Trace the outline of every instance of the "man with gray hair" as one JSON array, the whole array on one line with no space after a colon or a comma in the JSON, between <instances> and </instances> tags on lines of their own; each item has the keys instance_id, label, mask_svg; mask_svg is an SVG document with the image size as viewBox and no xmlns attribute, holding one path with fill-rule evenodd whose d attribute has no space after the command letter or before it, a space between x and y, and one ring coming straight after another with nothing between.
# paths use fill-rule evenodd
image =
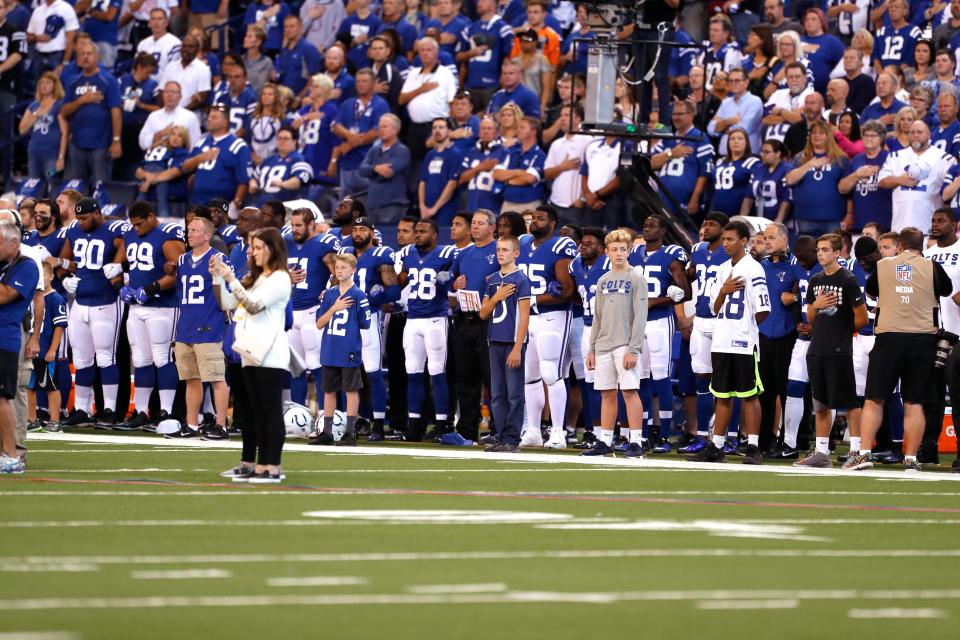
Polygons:
<instances>
[{"instance_id":1,"label":"man with gray hair","mask_svg":"<svg viewBox=\"0 0 960 640\"><path fill-rule=\"evenodd\" d=\"M406 108L409 119L405 140L413 158L423 158L426 153L426 141L431 135L432 123L435 118L446 118L450 116L450 104L457 92L458 80L449 69L439 62L439 44L432 37L424 37L417 42L417 52L421 61L421 66L410 68L408 72L398 98L398 105Z\"/></svg>"},{"instance_id":2,"label":"man with gray hair","mask_svg":"<svg viewBox=\"0 0 960 640\"><path fill-rule=\"evenodd\" d=\"M21 252L21 228L7 219L0 221L0 451L0 474L21 474L24 468L17 436L16 420L13 402L19 391L19 376L24 342L23 327L30 305L34 298L41 271L36 261Z\"/></svg>"},{"instance_id":3,"label":"man with gray hair","mask_svg":"<svg viewBox=\"0 0 960 640\"><path fill-rule=\"evenodd\" d=\"M411 161L411 152L398 138L401 125L400 119L390 112L380 117L378 130L379 140L369 149L359 169L359 175L369 180L369 186L366 205L368 214L376 224L392 225L399 221L406 213L409 202L407 194L407 174Z\"/></svg>"},{"instance_id":4,"label":"man with gray hair","mask_svg":"<svg viewBox=\"0 0 960 640\"><path fill-rule=\"evenodd\" d=\"M479 440L480 409L483 385L490 385L489 355L487 345L487 321L480 318L479 310L488 277L500 268L497 260L494 233L496 229L496 216L491 210L481 208L472 213L470 233L473 243L460 251L454 261L451 271L453 276L451 304L453 308L453 319L456 329L454 336L454 349L449 353L456 358L455 381L461 416L455 430L464 438L475 441Z\"/></svg>"},{"instance_id":5,"label":"man with gray hair","mask_svg":"<svg viewBox=\"0 0 960 640\"><path fill-rule=\"evenodd\" d=\"M848 213L844 221L844 228L851 231L860 231L869 221L878 222L889 228L892 213L891 190L879 188L878 174L889 154L884 148L886 137L886 128L880 121L867 121L862 125L861 135L865 151L855 156L848 165L844 176L838 184L838 190L844 194L852 193L852 212Z\"/></svg>"},{"instance_id":6,"label":"man with gray hair","mask_svg":"<svg viewBox=\"0 0 960 640\"><path fill-rule=\"evenodd\" d=\"M936 103L937 114L940 122L939 126L931 132L931 145L937 147L956 158L960 152L960 122L958 122L958 99L955 88L951 87L942 88Z\"/></svg>"}]
</instances>

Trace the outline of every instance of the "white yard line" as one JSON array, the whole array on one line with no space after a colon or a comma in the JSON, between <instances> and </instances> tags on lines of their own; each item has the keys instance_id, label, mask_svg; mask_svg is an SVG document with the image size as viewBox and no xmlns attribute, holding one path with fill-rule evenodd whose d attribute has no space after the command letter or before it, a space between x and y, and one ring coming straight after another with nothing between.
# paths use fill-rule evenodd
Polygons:
<instances>
[{"instance_id":1,"label":"white yard line","mask_svg":"<svg viewBox=\"0 0 960 640\"><path fill-rule=\"evenodd\" d=\"M544 464L558 464L596 466L622 469L645 470L721 471L735 473L768 473L783 474L789 472L790 477L839 477L882 478L904 481L928 481L960 482L960 474L933 473L921 474L906 474L901 471L874 470L859 472L851 472L838 469L802 469L792 470L776 465L757 466L738 464L691 463L684 461L647 458L640 460L617 458L599 458L543 453L508 454L511 460ZM284 447L285 452L309 452L328 455L349 454L391 456L426 459L497 461L498 457L476 448L431 449L375 446L329 448L287 443ZM222 442L167 440L156 437L61 433L57 434L31 434L31 438L38 441L77 442L140 445L149 445L159 447L195 448L203 450L238 450L242 447L239 441Z\"/></svg>"},{"instance_id":2,"label":"white yard line","mask_svg":"<svg viewBox=\"0 0 960 640\"><path fill-rule=\"evenodd\" d=\"M190 569L188 570L170 570L148 571L131 571L131 578L139 580L178 580L201 579L220 579L231 578L233 575L232 571L220 569Z\"/></svg>"},{"instance_id":3,"label":"white yard line","mask_svg":"<svg viewBox=\"0 0 960 640\"><path fill-rule=\"evenodd\" d=\"M773 600L754 600L750 601L730 600L704 600L698 601L696 605L698 609L707 610L730 611L759 610L771 610L794 609L798 607L800 602L798 599Z\"/></svg>"},{"instance_id":4,"label":"white yard line","mask_svg":"<svg viewBox=\"0 0 960 640\"><path fill-rule=\"evenodd\" d=\"M412 585L406 588L407 592L415 594L451 594L490 593L507 592L507 585L504 583L477 583L475 584L446 584Z\"/></svg>"},{"instance_id":5,"label":"white yard line","mask_svg":"<svg viewBox=\"0 0 960 640\"><path fill-rule=\"evenodd\" d=\"M71 632L57 631L24 631L22 632L0 632L0 640L77 640L80 636Z\"/></svg>"},{"instance_id":6,"label":"white yard line","mask_svg":"<svg viewBox=\"0 0 960 640\"><path fill-rule=\"evenodd\" d=\"M368 583L367 578L352 576L310 576L306 577L268 578L266 582L267 586L276 587L302 587L333 586L351 586L364 585Z\"/></svg>"},{"instance_id":7,"label":"white yard line","mask_svg":"<svg viewBox=\"0 0 960 640\"><path fill-rule=\"evenodd\" d=\"M850 609L847 614L849 618L860 619L937 619L948 617L948 613L944 610L931 608L919 608L915 609L899 608L883 608L881 609Z\"/></svg>"}]
</instances>

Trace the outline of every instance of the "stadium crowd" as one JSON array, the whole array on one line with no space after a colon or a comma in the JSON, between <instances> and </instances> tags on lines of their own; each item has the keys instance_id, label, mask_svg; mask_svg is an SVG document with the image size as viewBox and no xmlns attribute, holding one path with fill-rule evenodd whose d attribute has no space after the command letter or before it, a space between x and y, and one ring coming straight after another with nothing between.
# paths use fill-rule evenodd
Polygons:
<instances>
[{"instance_id":1,"label":"stadium crowd","mask_svg":"<svg viewBox=\"0 0 960 640\"><path fill-rule=\"evenodd\" d=\"M683 452L698 460L797 460L801 466L832 466L830 452L847 428L851 443L845 469L903 462L909 471L936 462L945 404L960 400L960 369L951 352L933 367L936 339L949 346L960 332L960 245L957 238L960 137L960 0L645 2L640 20L616 32L619 39L664 37L674 47L623 46L614 121L653 130L649 139L583 135L588 43L595 39L585 6L558 0L306 0L302 2L202 0L7 0L0 3L0 163L16 170L14 194L0 203L0 317L2 472L23 472L26 431L90 427L154 431L176 438L244 439L243 462L226 475L243 481L278 482L284 432L324 445L390 438L465 446L481 441L494 451L575 446L589 455ZM623 406L610 410L610 380L590 335L602 278L622 265L606 243L622 244L628 238L628 262L647 285L642 345L616 366ZM919 324L886 324L897 312L877 313L887 266L896 262L895 279L906 289L914 273L939 303L928 310L912 298ZM900 385L872 374L870 353L885 333L921 338ZM646 155L656 176L663 214L641 213L625 169L635 153ZM644 62L656 64L638 103L632 84L647 72ZM700 230L694 244L675 237L686 220ZM637 285L633 276L616 280L621 294ZM730 271L752 279L727 286ZM631 419L639 396L642 426Z\"/></svg>"}]
</instances>

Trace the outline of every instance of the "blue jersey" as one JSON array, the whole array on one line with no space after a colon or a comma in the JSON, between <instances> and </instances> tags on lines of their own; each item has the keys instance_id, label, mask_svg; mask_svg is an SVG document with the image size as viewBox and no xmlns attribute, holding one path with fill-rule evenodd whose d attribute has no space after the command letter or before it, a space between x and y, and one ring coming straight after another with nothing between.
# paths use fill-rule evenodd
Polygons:
<instances>
[{"instance_id":1,"label":"blue jersey","mask_svg":"<svg viewBox=\"0 0 960 640\"><path fill-rule=\"evenodd\" d=\"M782 162L772 169L761 162L754 164L751 180L751 192L755 202L756 215L772 220L776 218L783 202L789 202L791 197L790 190L785 181L785 176L792 169L788 163Z\"/></svg>"},{"instance_id":2,"label":"blue jersey","mask_svg":"<svg viewBox=\"0 0 960 640\"><path fill-rule=\"evenodd\" d=\"M241 242L241 238L237 233L236 226L232 224L226 223L215 230L215 233L220 236L228 248L237 243Z\"/></svg>"},{"instance_id":3,"label":"blue jersey","mask_svg":"<svg viewBox=\"0 0 960 640\"><path fill-rule=\"evenodd\" d=\"M18 294L10 301L0 306L0 350L18 353L21 348L21 328L24 317L33 300L41 272L33 259L20 255L16 261L5 264L0 268L0 283L15 290Z\"/></svg>"},{"instance_id":4,"label":"blue jersey","mask_svg":"<svg viewBox=\"0 0 960 640\"><path fill-rule=\"evenodd\" d=\"M886 150L881 150L874 159L867 158L865 153L858 154L851 160L844 177L848 176L864 166L878 166L878 173L868 177L859 179L851 192L854 218L854 228L860 231L867 222L875 221L881 224L886 228L890 227L892 216L892 190L879 188L878 174L889 154Z\"/></svg>"},{"instance_id":5,"label":"blue jersey","mask_svg":"<svg viewBox=\"0 0 960 640\"><path fill-rule=\"evenodd\" d=\"M418 30L416 26L406 21L402 15L396 22L388 22L383 19L377 33L378 35L389 29L395 31L400 39L400 50L398 53L403 54L412 51L418 37Z\"/></svg>"},{"instance_id":6,"label":"blue jersey","mask_svg":"<svg viewBox=\"0 0 960 640\"><path fill-rule=\"evenodd\" d=\"M54 329L58 326L66 331L67 323L67 317L66 304L63 297L57 291L51 291L44 295L44 319L39 338L39 346L40 350L39 357L43 358L51 346Z\"/></svg>"},{"instance_id":7,"label":"blue jersey","mask_svg":"<svg viewBox=\"0 0 960 640\"><path fill-rule=\"evenodd\" d=\"M816 49L807 55L814 78L814 86L817 92L825 94L826 86L830 78L830 74L837 64L842 59L844 51L844 45L838 38L828 33L817 36L809 36L801 33L801 41L805 44L815 45Z\"/></svg>"},{"instance_id":8,"label":"blue jersey","mask_svg":"<svg viewBox=\"0 0 960 640\"><path fill-rule=\"evenodd\" d=\"M699 138L699 142L693 142L677 140L659 140L654 146L650 154L656 154L675 148L681 144L693 148L694 152L682 158L676 157L669 159L658 172L661 180L666 188L677 200L683 208L687 205L695 190L697 180L702 177L708 177L713 170L714 151L708 137L698 129L692 127L683 137ZM672 207L668 199L664 197L664 203Z\"/></svg>"},{"instance_id":9,"label":"blue jersey","mask_svg":"<svg viewBox=\"0 0 960 640\"><path fill-rule=\"evenodd\" d=\"M342 295L339 286L324 290L317 313L318 320L340 297L353 298L353 305L334 314L323 330L320 358L321 366L329 366L351 368L359 367L362 362L362 342L361 331L369 328L371 317L370 307L366 295L355 285Z\"/></svg>"},{"instance_id":10,"label":"blue jersey","mask_svg":"<svg viewBox=\"0 0 960 640\"><path fill-rule=\"evenodd\" d=\"M250 148L245 141L231 134L227 134L218 139L208 134L198 141L191 152L190 158L214 147L219 148L219 154L216 158L201 163L196 170L193 185L192 202L205 202L215 198L232 200L239 185L246 184L251 176Z\"/></svg>"},{"instance_id":11,"label":"blue jersey","mask_svg":"<svg viewBox=\"0 0 960 640\"><path fill-rule=\"evenodd\" d=\"M422 25L421 34L425 33L427 29L434 28L441 34L450 34L459 38L463 32L472 26L470 20L461 14L454 14L447 24L443 25L440 19L429 19ZM440 44L440 50L444 51L453 56L456 54L458 41L452 43Z\"/></svg>"},{"instance_id":12,"label":"blue jersey","mask_svg":"<svg viewBox=\"0 0 960 640\"><path fill-rule=\"evenodd\" d=\"M328 232L335 236L341 247L341 252L348 247L352 248L353 246L352 233L344 233L343 229L336 230L335 229ZM379 235L379 231L375 230L373 236L379 240L383 237Z\"/></svg>"},{"instance_id":13,"label":"blue jersey","mask_svg":"<svg viewBox=\"0 0 960 640\"><path fill-rule=\"evenodd\" d=\"M212 279L209 269L209 261L213 255L218 255L225 261L226 257L210 247L201 257L194 258L192 251L188 251L180 257L178 264L176 294L179 310L175 334L175 341L189 344L222 342L225 334L225 317L214 294Z\"/></svg>"},{"instance_id":14,"label":"blue jersey","mask_svg":"<svg viewBox=\"0 0 960 640\"><path fill-rule=\"evenodd\" d=\"M277 55L274 65L277 76L277 84L288 87L297 95L303 90L307 83L307 78L321 72L323 68L323 58L315 46L301 38L292 49L284 46Z\"/></svg>"},{"instance_id":15,"label":"blue jersey","mask_svg":"<svg viewBox=\"0 0 960 640\"><path fill-rule=\"evenodd\" d=\"M117 9L112 20L104 20L96 18L88 14L82 23L83 31L90 35L92 42L116 45L118 41L118 28L122 5L122 0L92 0L87 12L108 12L111 8Z\"/></svg>"},{"instance_id":16,"label":"blue jersey","mask_svg":"<svg viewBox=\"0 0 960 640\"><path fill-rule=\"evenodd\" d=\"M895 98L894 98L888 108L883 107L882 103L878 100L873 101L865 107L860 115L860 122L864 123L870 120L878 120L885 115L894 115L908 105ZM893 122L887 127L888 131L893 131ZM887 138L892 142L896 142L896 138ZM892 152L896 150L891 146L889 150Z\"/></svg>"},{"instance_id":17,"label":"blue jersey","mask_svg":"<svg viewBox=\"0 0 960 640\"><path fill-rule=\"evenodd\" d=\"M514 103L521 111L526 116L540 118L540 97L533 91L524 85L519 83L513 90L501 89L494 94L487 108L487 112L493 114L497 114L502 107L510 103Z\"/></svg>"},{"instance_id":18,"label":"blue jersey","mask_svg":"<svg viewBox=\"0 0 960 640\"><path fill-rule=\"evenodd\" d=\"M707 242L699 242L692 247L690 261L695 267L696 277L692 284L694 298L696 302L695 316L702 318L713 318L716 316L710 306L708 287L715 277L720 267L730 259L723 248L722 243L718 243L716 248L711 251Z\"/></svg>"},{"instance_id":19,"label":"blue jersey","mask_svg":"<svg viewBox=\"0 0 960 640\"><path fill-rule=\"evenodd\" d=\"M189 156L190 152L187 148L181 147L169 148L163 145L158 145L149 149L145 152L141 166L146 172L159 173L171 168L182 168L183 163ZM168 190L168 198L172 200L187 200L187 176L165 182ZM156 185L152 185L147 193L149 198L156 195Z\"/></svg>"},{"instance_id":20,"label":"blue jersey","mask_svg":"<svg viewBox=\"0 0 960 640\"><path fill-rule=\"evenodd\" d=\"M248 135L250 130L250 122L259 99L248 85L237 96L233 95L228 85L224 82L224 90L211 92L210 104L221 104L227 107L231 133L236 135L241 129Z\"/></svg>"},{"instance_id":21,"label":"blue jersey","mask_svg":"<svg viewBox=\"0 0 960 640\"><path fill-rule=\"evenodd\" d=\"M334 235L322 234L313 237L301 244L294 241L292 237L285 238L288 255L288 267L293 268L298 268L306 273L306 280L293 285L292 300L294 310L302 310L311 308L317 305L321 294L328 286L331 273L324 262L324 258L327 254L339 252L340 247Z\"/></svg>"},{"instance_id":22,"label":"blue jersey","mask_svg":"<svg viewBox=\"0 0 960 640\"><path fill-rule=\"evenodd\" d=\"M939 148L946 153L957 157L960 152L960 121L955 120L952 124L946 127L938 126L931 129L931 145Z\"/></svg>"},{"instance_id":23,"label":"blue jersey","mask_svg":"<svg viewBox=\"0 0 960 640\"><path fill-rule=\"evenodd\" d=\"M332 100L338 107L343 104L346 100L355 96L355 81L352 75L351 76L345 66L334 80L334 89L338 89L342 92L339 97ZM398 60L403 59L398 57Z\"/></svg>"},{"instance_id":24,"label":"blue jersey","mask_svg":"<svg viewBox=\"0 0 960 640\"><path fill-rule=\"evenodd\" d=\"M261 204L268 200L278 200L285 201L295 199L303 187L309 183L313 175L313 169L300 152L294 151L283 157L277 154L265 159L254 171L254 176L259 186ZM296 189L286 189L273 185L275 180L285 181L295 177L300 180L301 187Z\"/></svg>"},{"instance_id":25,"label":"blue jersey","mask_svg":"<svg viewBox=\"0 0 960 640\"><path fill-rule=\"evenodd\" d=\"M62 249L67 237L67 228L61 228L58 229L54 228L51 233L45 236L41 235L37 232L32 233L23 243L32 246L41 246L49 252L52 257L59 258Z\"/></svg>"},{"instance_id":26,"label":"blue jersey","mask_svg":"<svg viewBox=\"0 0 960 640\"><path fill-rule=\"evenodd\" d=\"M336 123L340 125L354 133L365 133L378 127L381 116L390 112L390 108L387 102L379 95L375 95L364 105L359 98L349 98L342 103ZM352 149L340 158L340 169L345 170L354 170L359 168L373 143Z\"/></svg>"},{"instance_id":27,"label":"blue jersey","mask_svg":"<svg viewBox=\"0 0 960 640\"><path fill-rule=\"evenodd\" d=\"M704 68L706 88L712 87L715 76L721 71L729 71L728 59L733 60L740 60L740 50L739 45L735 42L728 42L720 46L715 52L711 44L707 43L707 48L703 51L701 63Z\"/></svg>"},{"instance_id":28,"label":"blue jersey","mask_svg":"<svg viewBox=\"0 0 960 640\"><path fill-rule=\"evenodd\" d=\"M517 266L529 280L533 299L531 303L531 313L542 313L554 311L567 311L571 309L570 301L557 304L536 304L536 296L546 293L549 285L558 281L557 274L558 263L565 260L572 260L580 254L577 245L572 239L561 236L556 236L546 239L538 246L534 246L532 236L526 235L521 238L520 256L517 261ZM569 272L569 267L564 265L565 269Z\"/></svg>"},{"instance_id":29,"label":"blue jersey","mask_svg":"<svg viewBox=\"0 0 960 640\"><path fill-rule=\"evenodd\" d=\"M124 240L127 259L129 266L129 287L136 289L144 287L164 277L164 267L165 259L163 249L165 242L172 241L185 244L184 228L175 224L160 224L141 238L132 227L125 233ZM174 288L170 288L147 300L145 307L177 307L177 300Z\"/></svg>"},{"instance_id":30,"label":"blue jersey","mask_svg":"<svg viewBox=\"0 0 960 640\"><path fill-rule=\"evenodd\" d=\"M960 164L953 163L948 169L940 189L941 196L943 195L943 191L955 180L960 176ZM944 202L955 209L960 209L960 191L947 203L945 198Z\"/></svg>"},{"instance_id":31,"label":"blue jersey","mask_svg":"<svg viewBox=\"0 0 960 640\"><path fill-rule=\"evenodd\" d=\"M363 253L357 256L357 266L354 277L356 285L367 295L373 286L384 286L381 274L381 269L385 264L394 269L395 257L393 250L386 246L370 246Z\"/></svg>"},{"instance_id":32,"label":"blue jersey","mask_svg":"<svg viewBox=\"0 0 960 640\"><path fill-rule=\"evenodd\" d=\"M522 169L534 175L537 179L532 185L517 186L509 185L503 185L502 195L504 200L509 202L522 203L545 200L544 195L543 177L546 155L542 149L536 144L532 145L527 151L523 151L521 143L516 143L504 152L504 158L498 168L515 170Z\"/></svg>"},{"instance_id":33,"label":"blue jersey","mask_svg":"<svg viewBox=\"0 0 960 640\"><path fill-rule=\"evenodd\" d=\"M123 76L120 81L121 101L135 100L148 105L158 105L158 89L157 82L150 78L140 83L136 82L132 73ZM145 124L150 112L138 106L134 106L133 111L122 110L122 123L124 127L135 127L140 128Z\"/></svg>"},{"instance_id":34,"label":"blue jersey","mask_svg":"<svg viewBox=\"0 0 960 640\"><path fill-rule=\"evenodd\" d=\"M890 65L897 66L903 64L914 65L914 49L917 41L922 38L921 27L908 23L898 29L890 25L880 27L875 36L872 58L873 62L879 60L884 68Z\"/></svg>"},{"instance_id":35,"label":"blue jersey","mask_svg":"<svg viewBox=\"0 0 960 640\"><path fill-rule=\"evenodd\" d=\"M315 177L319 180L326 180L326 170L332 156L333 149L340 143L340 139L333 133L333 125L339 115L339 108L335 103L327 101L320 109L321 117L317 119L303 121L300 126L299 133L299 141L302 153L306 161L320 173ZM299 117L303 117L310 113L311 107L306 105L298 113Z\"/></svg>"},{"instance_id":36,"label":"blue jersey","mask_svg":"<svg viewBox=\"0 0 960 640\"><path fill-rule=\"evenodd\" d=\"M475 115L471 115L465 124L461 125L451 119L451 132L458 129L470 133L467 136L453 140L453 147L461 157L465 156L469 151L473 149L478 140L480 118Z\"/></svg>"},{"instance_id":37,"label":"blue jersey","mask_svg":"<svg viewBox=\"0 0 960 640\"><path fill-rule=\"evenodd\" d=\"M817 262L812 267L808 269L794 259L793 265L795 270L795 274L799 290L799 302L801 306L801 315L800 322L807 323L807 304L806 299L810 281L812 277L823 270L821 265ZM810 341L809 336L798 335L798 340Z\"/></svg>"},{"instance_id":38,"label":"blue jersey","mask_svg":"<svg viewBox=\"0 0 960 640\"><path fill-rule=\"evenodd\" d=\"M449 225L452 221L453 217L459 208L458 190L456 184L459 177L462 160L461 155L451 146L441 152L435 149L429 151L422 165L420 179L424 185L424 203L429 207L434 205L439 199L450 180L455 183L453 195L434 215L434 220L441 225Z\"/></svg>"},{"instance_id":39,"label":"blue jersey","mask_svg":"<svg viewBox=\"0 0 960 640\"><path fill-rule=\"evenodd\" d=\"M591 266L586 266L583 262L582 256L574 257L569 266L569 271L576 285L582 304L582 314L584 326L591 327L596 306L595 302L597 283L602 275L609 271L611 267L609 258L600 255Z\"/></svg>"},{"instance_id":40,"label":"blue jersey","mask_svg":"<svg viewBox=\"0 0 960 640\"><path fill-rule=\"evenodd\" d=\"M761 334L770 339L781 338L795 331L796 326L792 311L792 304L789 308L783 304L781 298L783 293L792 292L797 282L797 270L794 264L794 259L789 254L783 259L775 262L768 257L763 259L760 263L766 275L766 280L770 302L770 312L758 327Z\"/></svg>"},{"instance_id":41,"label":"blue jersey","mask_svg":"<svg viewBox=\"0 0 960 640\"><path fill-rule=\"evenodd\" d=\"M596 36L594 32L588 31L585 35L578 30L575 30L570 32L561 44L561 54L566 55L571 54L576 44L576 57L564 66L564 71L567 73L586 76L587 70L587 63L589 44L595 40ZM677 51L687 51L692 53L693 62L695 60L695 50L683 49L675 49L671 47L675 56ZM671 69L670 76L675 77L680 74L673 73L673 60L671 57ZM687 71L681 75L688 75L689 71L689 67L687 67ZM589 42L583 42L584 39ZM678 35L683 32L678 32Z\"/></svg>"},{"instance_id":42,"label":"blue jersey","mask_svg":"<svg viewBox=\"0 0 960 640\"><path fill-rule=\"evenodd\" d=\"M729 216L740 215L742 201L751 195L751 184L754 166L760 161L755 157L751 156L732 161L722 159L717 162L713 174L713 183L714 191L710 209L722 212Z\"/></svg>"},{"instance_id":43,"label":"blue jersey","mask_svg":"<svg viewBox=\"0 0 960 640\"><path fill-rule=\"evenodd\" d=\"M464 52L479 46L486 46L487 50L481 55L470 59L467 63L467 76L465 87L471 89L499 87L500 77L500 68L503 61L510 57L513 45L514 35L508 23L497 14L488 21L477 20L464 29L457 44L457 52Z\"/></svg>"},{"instance_id":44,"label":"blue jersey","mask_svg":"<svg viewBox=\"0 0 960 640\"><path fill-rule=\"evenodd\" d=\"M426 254L422 254L413 243L404 247L399 253L401 269L407 272L409 292L407 306L409 318L423 318L446 317L448 313L448 293L451 289L452 281L443 284L437 281L437 273L444 271L450 272L458 252L454 245L439 245Z\"/></svg>"},{"instance_id":45,"label":"blue jersey","mask_svg":"<svg viewBox=\"0 0 960 640\"><path fill-rule=\"evenodd\" d=\"M838 189L838 184L845 174L849 162L845 157L838 162L829 164L822 168L809 171L792 187L794 218L833 221L838 221L843 219L846 213L846 196L840 193ZM798 156L797 162L802 163ZM821 157L821 153L814 156Z\"/></svg>"},{"instance_id":46,"label":"blue jersey","mask_svg":"<svg viewBox=\"0 0 960 640\"><path fill-rule=\"evenodd\" d=\"M115 239L122 239L129 227L125 221L105 221L91 233L84 232L79 224L67 228L66 239L70 242L73 259L77 266L76 275L81 279L76 294L76 302L88 306L104 306L116 301L117 293L113 285L102 273L104 265L114 262L116 254Z\"/></svg>"},{"instance_id":47,"label":"blue jersey","mask_svg":"<svg viewBox=\"0 0 960 640\"><path fill-rule=\"evenodd\" d=\"M261 21L266 32L266 39L263 45L265 51L278 51L282 45L283 33L282 25L285 19L290 13L290 8L286 2L279 2L279 10L268 18L263 15L273 7L262 2L256 2L248 4L244 24L248 26Z\"/></svg>"},{"instance_id":48,"label":"blue jersey","mask_svg":"<svg viewBox=\"0 0 960 640\"><path fill-rule=\"evenodd\" d=\"M348 43L362 35L367 39L361 44L351 43L346 58L352 64L354 69L358 69L368 66L367 51L370 39L378 32L381 24L381 19L371 12L364 18L359 17L356 13L347 17L340 25L337 36L349 36Z\"/></svg>"},{"instance_id":49,"label":"blue jersey","mask_svg":"<svg viewBox=\"0 0 960 640\"><path fill-rule=\"evenodd\" d=\"M513 284L516 288L513 294L507 298L499 302L488 322L488 342L515 343L518 337L519 301L532 299L531 283L521 270L517 269L505 275L498 269L485 279L485 287L483 293L483 299L490 298L494 295L499 287L504 284Z\"/></svg>"},{"instance_id":50,"label":"blue jersey","mask_svg":"<svg viewBox=\"0 0 960 640\"><path fill-rule=\"evenodd\" d=\"M473 243L458 252L452 270L454 279L463 274L466 278L466 284L464 290L476 292L482 297L487 276L496 271L500 268L496 256L496 241L492 241L481 247Z\"/></svg>"},{"instance_id":51,"label":"blue jersey","mask_svg":"<svg viewBox=\"0 0 960 640\"><path fill-rule=\"evenodd\" d=\"M31 156L40 157L54 157L58 154L62 133L58 121L58 117L63 101L58 99L47 113L36 118L30 132L30 138L28 146L28 151ZM39 102L32 102L29 107L30 112L35 112L40 106ZM42 176L34 176L39 178Z\"/></svg>"},{"instance_id":52,"label":"blue jersey","mask_svg":"<svg viewBox=\"0 0 960 640\"><path fill-rule=\"evenodd\" d=\"M111 108L121 108L121 96L118 81L109 72L99 71L91 76L79 75L68 87L64 101L72 102L89 93L97 92L103 96L103 101L85 104L77 109L71 119L71 143L83 150L106 149L111 145L112 131Z\"/></svg>"},{"instance_id":53,"label":"blue jersey","mask_svg":"<svg viewBox=\"0 0 960 640\"><path fill-rule=\"evenodd\" d=\"M502 193L503 184L495 181L493 177L493 170L478 172L468 183L466 188L467 200L466 210L473 211L483 208L496 212L500 210L503 199ZM492 158L496 160L498 164L502 162L507 151L498 141L494 141L485 147L483 143L477 142L463 157L460 174L475 167L485 160Z\"/></svg>"},{"instance_id":54,"label":"blue jersey","mask_svg":"<svg viewBox=\"0 0 960 640\"><path fill-rule=\"evenodd\" d=\"M682 248L676 245L664 245L659 249L651 253L647 252L645 245L640 245L632 250L629 257L629 262L631 266L643 271L648 287L648 298L665 297L667 289L673 282L670 268L676 262L684 269L688 260L688 256ZM654 320L673 316L673 303L664 305L650 306L648 313L648 320Z\"/></svg>"}]
</instances>

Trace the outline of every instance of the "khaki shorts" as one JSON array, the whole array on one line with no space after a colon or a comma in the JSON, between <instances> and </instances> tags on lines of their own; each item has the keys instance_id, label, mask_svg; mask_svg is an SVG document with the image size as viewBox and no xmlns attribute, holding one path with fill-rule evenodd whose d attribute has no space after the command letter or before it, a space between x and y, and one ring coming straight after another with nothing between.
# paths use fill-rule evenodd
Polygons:
<instances>
[{"instance_id":1,"label":"khaki shorts","mask_svg":"<svg viewBox=\"0 0 960 640\"><path fill-rule=\"evenodd\" d=\"M222 350L222 342L192 344L176 342L175 349L176 367L181 380L192 380L199 379L203 382L216 382L225 380L225 357Z\"/></svg>"}]
</instances>

